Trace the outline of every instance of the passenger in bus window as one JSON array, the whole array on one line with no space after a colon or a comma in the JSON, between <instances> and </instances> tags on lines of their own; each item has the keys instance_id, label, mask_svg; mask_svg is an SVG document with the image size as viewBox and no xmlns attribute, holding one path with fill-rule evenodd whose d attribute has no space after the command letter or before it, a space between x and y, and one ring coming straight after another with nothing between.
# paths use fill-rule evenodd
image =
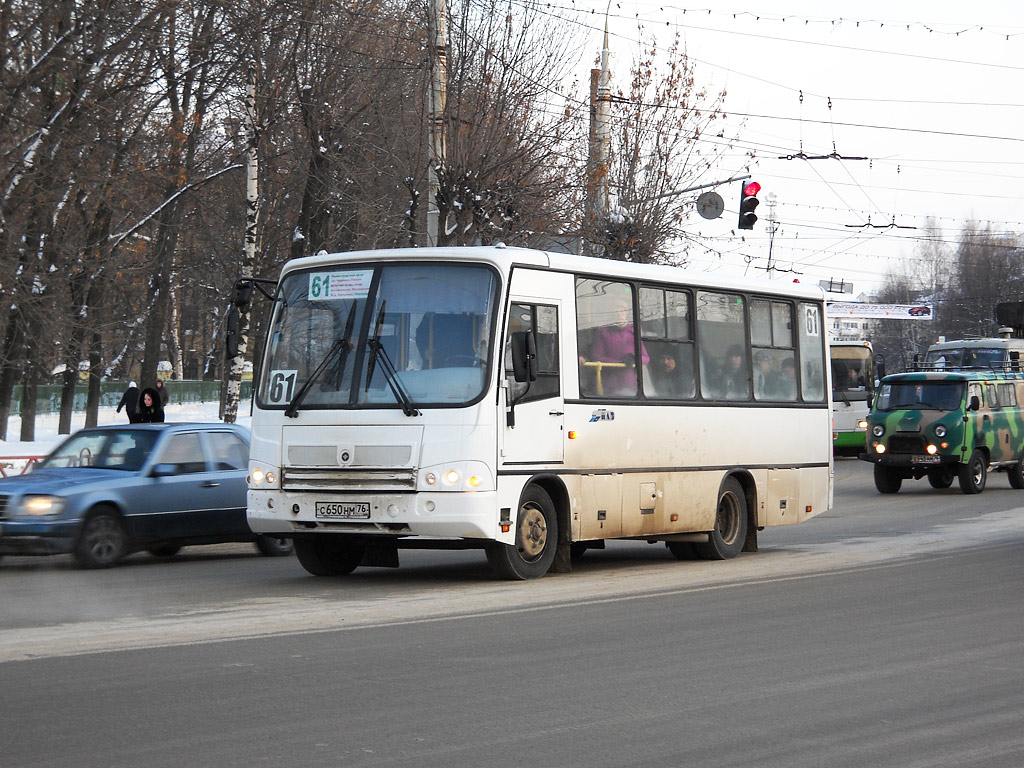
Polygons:
<instances>
[{"instance_id":1,"label":"passenger in bus window","mask_svg":"<svg viewBox=\"0 0 1024 768\"><path fill-rule=\"evenodd\" d=\"M754 390L755 398L759 400L772 399L778 399L780 388L780 374L775 371L771 352L766 349L760 349L754 355L755 366L754 375Z\"/></svg>"},{"instance_id":2,"label":"passenger in bus window","mask_svg":"<svg viewBox=\"0 0 1024 768\"><path fill-rule=\"evenodd\" d=\"M689 398L694 396L694 384L692 366L690 361L688 348L678 350L673 346L652 350L649 371L649 378L654 393L647 392L648 395L658 398Z\"/></svg>"},{"instance_id":3,"label":"passenger in bus window","mask_svg":"<svg viewBox=\"0 0 1024 768\"><path fill-rule=\"evenodd\" d=\"M589 351L580 354L581 372L587 364L598 369L598 390L595 394L606 396L635 396L637 392L635 349L635 332L632 320L632 305L628 300L620 299L613 307L611 324L595 327ZM647 365L650 359L645 347L641 345L642 364ZM592 363L612 364L593 366Z\"/></svg>"},{"instance_id":4,"label":"passenger in bus window","mask_svg":"<svg viewBox=\"0 0 1024 768\"><path fill-rule=\"evenodd\" d=\"M722 372L722 381L725 399L744 399L748 397L749 390L747 372L742 349L740 345L734 343L727 351Z\"/></svg>"},{"instance_id":5,"label":"passenger in bus window","mask_svg":"<svg viewBox=\"0 0 1024 768\"><path fill-rule=\"evenodd\" d=\"M796 370L795 361L792 357L787 357L782 361L781 370L779 399L789 401L795 401L797 392Z\"/></svg>"}]
</instances>

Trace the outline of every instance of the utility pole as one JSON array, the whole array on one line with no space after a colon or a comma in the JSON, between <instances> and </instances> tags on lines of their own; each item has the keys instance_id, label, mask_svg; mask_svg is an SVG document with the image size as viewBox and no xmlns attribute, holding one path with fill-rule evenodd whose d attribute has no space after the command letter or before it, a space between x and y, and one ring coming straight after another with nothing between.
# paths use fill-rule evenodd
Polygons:
<instances>
[{"instance_id":1,"label":"utility pole","mask_svg":"<svg viewBox=\"0 0 1024 768\"><path fill-rule=\"evenodd\" d=\"M447 63L447 28L445 0L431 0L430 15L432 48L430 88L428 101L429 111L428 123L429 137L429 192L427 204L427 240L429 246L437 246L439 241L440 221L438 202L438 194L440 186L440 173L446 162L446 141L444 121L446 97Z\"/></svg>"},{"instance_id":2,"label":"utility pole","mask_svg":"<svg viewBox=\"0 0 1024 768\"><path fill-rule=\"evenodd\" d=\"M591 255L599 256L604 254L595 237L598 226L603 226L608 219L610 201L609 167L611 140L610 117L610 82L608 21L607 16L599 69L591 69L589 144L588 195L586 215L590 237L581 239L581 246L584 239L589 239Z\"/></svg>"},{"instance_id":3,"label":"utility pole","mask_svg":"<svg viewBox=\"0 0 1024 768\"><path fill-rule=\"evenodd\" d=\"M775 193L768 193L767 198L768 207L767 228L769 236L769 249L767 271L769 277L772 277L772 273L775 268L772 262L772 256L774 236L778 228L776 216L776 207L777 199Z\"/></svg>"}]
</instances>

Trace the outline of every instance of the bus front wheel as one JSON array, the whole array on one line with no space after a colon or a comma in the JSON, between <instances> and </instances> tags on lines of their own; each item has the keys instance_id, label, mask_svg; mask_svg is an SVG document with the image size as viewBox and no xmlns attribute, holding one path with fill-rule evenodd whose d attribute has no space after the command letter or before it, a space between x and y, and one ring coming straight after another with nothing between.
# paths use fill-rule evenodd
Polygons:
<instances>
[{"instance_id":1,"label":"bus front wheel","mask_svg":"<svg viewBox=\"0 0 1024 768\"><path fill-rule=\"evenodd\" d=\"M546 491L536 486L530 486L523 492L516 523L516 537L514 546L493 541L486 549L488 563L499 577L508 580L523 580L541 577L548 571L554 559L558 538L558 523L554 506Z\"/></svg>"},{"instance_id":2,"label":"bus front wheel","mask_svg":"<svg viewBox=\"0 0 1024 768\"><path fill-rule=\"evenodd\" d=\"M360 565L365 549L365 544L359 540L332 534L321 534L294 538L294 548L296 556L302 566L312 575L329 577L348 575Z\"/></svg>"},{"instance_id":3,"label":"bus front wheel","mask_svg":"<svg viewBox=\"0 0 1024 768\"><path fill-rule=\"evenodd\" d=\"M715 527L710 533L706 543L695 544L696 551L704 560L723 560L735 557L742 551L746 539L748 523L746 498L741 485L735 478L729 476L723 484L718 500Z\"/></svg>"}]
</instances>

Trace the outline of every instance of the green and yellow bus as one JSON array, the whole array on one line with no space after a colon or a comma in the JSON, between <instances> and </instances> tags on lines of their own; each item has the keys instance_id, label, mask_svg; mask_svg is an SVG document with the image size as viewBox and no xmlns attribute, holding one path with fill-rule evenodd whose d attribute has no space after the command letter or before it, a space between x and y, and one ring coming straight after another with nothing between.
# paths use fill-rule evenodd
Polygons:
<instances>
[{"instance_id":1,"label":"green and yellow bus","mask_svg":"<svg viewBox=\"0 0 1024 768\"><path fill-rule=\"evenodd\" d=\"M953 372L917 372L888 375L882 381L867 420L866 451L860 458L874 463L875 487L882 493L898 493L903 480L927 477L933 488L947 488L957 479L962 493L975 494L984 490L989 470L1007 472L1012 488L1024 489L1024 420L1020 405L1024 398L1024 374L989 370Z\"/></svg>"}]
</instances>

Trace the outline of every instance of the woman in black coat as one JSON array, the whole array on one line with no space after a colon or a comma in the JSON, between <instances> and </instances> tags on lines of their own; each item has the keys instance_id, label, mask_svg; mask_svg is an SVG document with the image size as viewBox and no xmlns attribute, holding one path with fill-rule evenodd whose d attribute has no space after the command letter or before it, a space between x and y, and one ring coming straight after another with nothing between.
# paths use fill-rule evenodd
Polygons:
<instances>
[{"instance_id":1,"label":"woman in black coat","mask_svg":"<svg viewBox=\"0 0 1024 768\"><path fill-rule=\"evenodd\" d=\"M152 423L164 421L164 413L158 392L152 388L147 388L142 391L138 404L137 419L138 423Z\"/></svg>"}]
</instances>

